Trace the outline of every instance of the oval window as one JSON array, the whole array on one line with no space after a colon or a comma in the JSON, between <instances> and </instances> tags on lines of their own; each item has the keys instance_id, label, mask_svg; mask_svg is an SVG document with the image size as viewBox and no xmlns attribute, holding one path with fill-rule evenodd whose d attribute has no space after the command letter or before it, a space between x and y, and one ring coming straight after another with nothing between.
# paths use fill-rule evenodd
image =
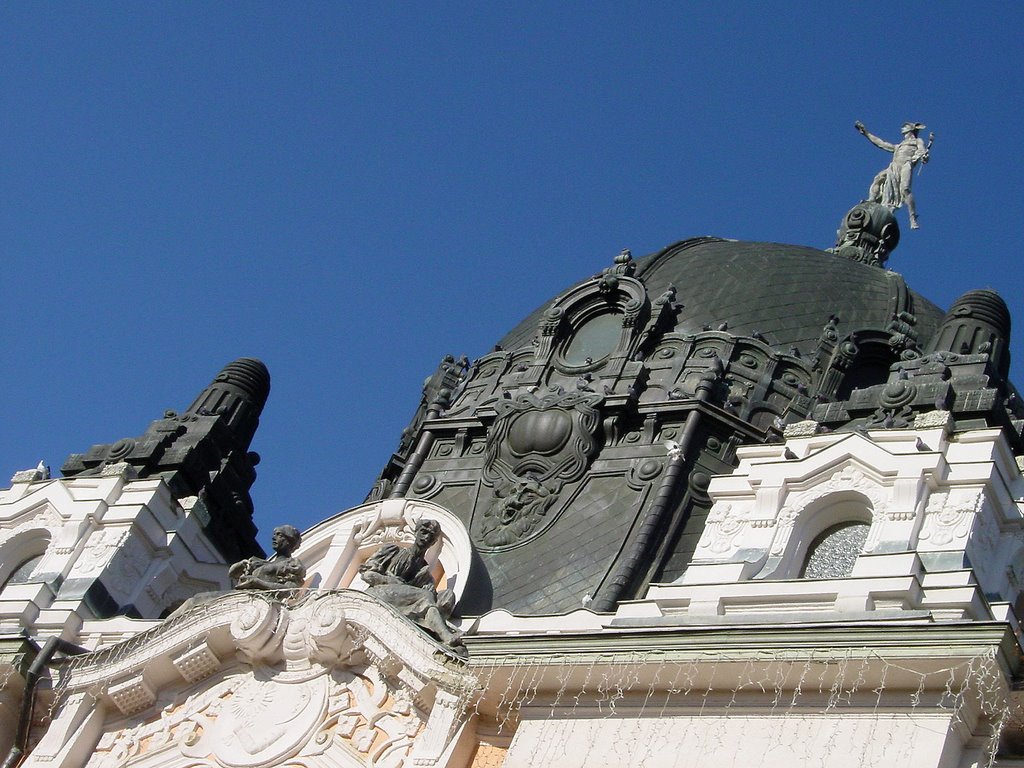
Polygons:
<instances>
[{"instance_id":1,"label":"oval window","mask_svg":"<svg viewBox=\"0 0 1024 768\"><path fill-rule=\"evenodd\" d=\"M590 319L577 329L567 344L562 357L567 365L576 367L588 365L602 360L609 356L616 347L622 332L622 316L618 313L606 313Z\"/></svg>"}]
</instances>

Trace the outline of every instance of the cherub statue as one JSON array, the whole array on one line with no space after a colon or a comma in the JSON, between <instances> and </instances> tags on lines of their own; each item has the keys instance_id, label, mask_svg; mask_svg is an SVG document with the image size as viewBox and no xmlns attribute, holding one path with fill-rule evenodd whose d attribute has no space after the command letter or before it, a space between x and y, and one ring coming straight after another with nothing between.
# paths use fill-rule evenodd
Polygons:
<instances>
[{"instance_id":1,"label":"cherub statue","mask_svg":"<svg viewBox=\"0 0 1024 768\"><path fill-rule=\"evenodd\" d=\"M927 163L934 134L930 135L928 145L917 135L926 127L923 123L905 122L900 129L904 137L899 144L892 144L868 132L863 123L856 121L854 127L874 145L893 154L891 164L876 175L869 190L868 201L880 203L892 209L900 208L906 202L912 230L920 228L911 187L914 166L920 163Z\"/></svg>"},{"instance_id":2,"label":"cherub statue","mask_svg":"<svg viewBox=\"0 0 1024 768\"><path fill-rule=\"evenodd\" d=\"M424 556L428 549L441 537L441 527L435 520L423 519L416 525L413 544L406 548L393 543L385 544L360 567L360 574L368 586L367 593L393 606L416 624L426 629L458 653L465 655L465 647L461 640L462 634L447 624L455 605L454 593L448 589L437 592L432 574Z\"/></svg>"},{"instance_id":3,"label":"cherub statue","mask_svg":"<svg viewBox=\"0 0 1024 768\"><path fill-rule=\"evenodd\" d=\"M301 534L293 525L277 526L273 531L271 542L276 555L275 559L268 561L261 558L251 557L233 564L228 571L235 589L275 590L300 588L303 584L306 571L300 560L291 555L301 542Z\"/></svg>"}]
</instances>

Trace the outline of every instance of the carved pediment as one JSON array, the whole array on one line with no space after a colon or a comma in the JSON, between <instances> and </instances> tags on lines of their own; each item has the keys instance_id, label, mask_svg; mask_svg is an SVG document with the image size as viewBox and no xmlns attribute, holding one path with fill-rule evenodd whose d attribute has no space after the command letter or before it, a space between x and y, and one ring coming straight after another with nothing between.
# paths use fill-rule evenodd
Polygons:
<instances>
[{"instance_id":1,"label":"carved pediment","mask_svg":"<svg viewBox=\"0 0 1024 768\"><path fill-rule=\"evenodd\" d=\"M86 760L57 764L91 766L209 766L213 768L262 768L285 764L297 766L440 766L464 723L465 704L476 692L476 680L459 660L391 609L368 595L348 590L317 594L292 607L257 593L229 593L193 608L122 644L72 660L61 679L55 719L33 755L33 760L52 760L72 754L90 755Z\"/></svg>"}]
</instances>

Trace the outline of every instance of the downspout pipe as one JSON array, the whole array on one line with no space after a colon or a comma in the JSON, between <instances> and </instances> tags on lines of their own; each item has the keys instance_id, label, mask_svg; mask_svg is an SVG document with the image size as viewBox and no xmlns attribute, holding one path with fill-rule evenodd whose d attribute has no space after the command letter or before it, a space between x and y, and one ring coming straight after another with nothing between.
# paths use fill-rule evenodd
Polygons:
<instances>
[{"instance_id":1,"label":"downspout pipe","mask_svg":"<svg viewBox=\"0 0 1024 768\"><path fill-rule=\"evenodd\" d=\"M613 612L617 604L644 564L645 556L660 538L664 521L670 510L679 485L687 475L683 472L687 462L686 458L701 421L702 413L696 407L688 416L681 436L677 444L669 448L670 462L652 504L628 553L619 566L607 589L602 591L588 608L596 612ZM721 373L716 371L703 377L698 384L694 398L698 406L709 399Z\"/></svg>"},{"instance_id":2,"label":"downspout pipe","mask_svg":"<svg viewBox=\"0 0 1024 768\"><path fill-rule=\"evenodd\" d=\"M18 725L13 745L0 768L16 768L26 755L36 689L44 671L50 665L53 655L58 652L68 655L79 655L88 651L57 636L53 636L46 641L31 664L25 676L25 686L21 706Z\"/></svg>"},{"instance_id":3,"label":"downspout pipe","mask_svg":"<svg viewBox=\"0 0 1024 768\"><path fill-rule=\"evenodd\" d=\"M403 498L408 491L414 478L422 466L432 447L436 437L429 427L429 422L438 418L443 410L449 403L452 392L446 388L438 391L437 395L430 404L424 418L424 426L413 452L408 459L388 498L393 499Z\"/></svg>"}]
</instances>

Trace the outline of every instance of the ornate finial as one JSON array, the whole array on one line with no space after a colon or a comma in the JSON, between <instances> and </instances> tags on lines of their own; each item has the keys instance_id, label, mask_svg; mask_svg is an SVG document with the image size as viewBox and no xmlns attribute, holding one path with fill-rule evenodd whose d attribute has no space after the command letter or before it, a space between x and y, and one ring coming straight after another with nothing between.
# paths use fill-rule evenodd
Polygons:
<instances>
[{"instance_id":1,"label":"ornate finial","mask_svg":"<svg viewBox=\"0 0 1024 768\"><path fill-rule=\"evenodd\" d=\"M850 259L875 266L884 267L890 253L898 245L900 238L900 231L894 215L891 209L879 203L873 202L862 202L853 207L845 216L837 233L836 246L829 251Z\"/></svg>"},{"instance_id":2,"label":"ornate finial","mask_svg":"<svg viewBox=\"0 0 1024 768\"><path fill-rule=\"evenodd\" d=\"M1003 378L1009 374L1009 347L1011 324L1009 309L1001 297L993 291L983 289L969 291L957 299L943 320L938 330L932 337L927 348L928 353L944 351L962 354L987 354Z\"/></svg>"},{"instance_id":3,"label":"ornate finial","mask_svg":"<svg viewBox=\"0 0 1024 768\"><path fill-rule=\"evenodd\" d=\"M602 293L609 294L614 293L618 287L620 276L632 277L637 269L629 248L624 248L614 259L613 266L605 269L599 274L594 277L599 280L599 288Z\"/></svg>"},{"instance_id":4,"label":"ornate finial","mask_svg":"<svg viewBox=\"0 0 1024 768\"><path fill-rule=\"evenodd\" d=\"M923 164L928 162L935 133L930 134L927 146L918 135L927 126L916 122L904 122L901 128L903 139L897 144L890 143L868 132L863 123L856 121L854 127L874 145L893 154L891 164L876 175L869 190L868 201L878 203L892 210L900 208L906 202L912 230L919 228L918 219L914 199L911 190L914 166L918 166L919 174Z\"/></svg>"},{"instance_id":5,"label":"ornate finial","mask_svg":"<svg viewBox=\"0 0 1024 768\"><path fill-rule=\"evenodd\" d=\"M222 415L231 429L246 445L251 441L259 423L259 417L267 401L270 390L270 375L264 363L254 358L241 358L226 365L200 394L183 415Z\"/></svg>"}]
</instances>

